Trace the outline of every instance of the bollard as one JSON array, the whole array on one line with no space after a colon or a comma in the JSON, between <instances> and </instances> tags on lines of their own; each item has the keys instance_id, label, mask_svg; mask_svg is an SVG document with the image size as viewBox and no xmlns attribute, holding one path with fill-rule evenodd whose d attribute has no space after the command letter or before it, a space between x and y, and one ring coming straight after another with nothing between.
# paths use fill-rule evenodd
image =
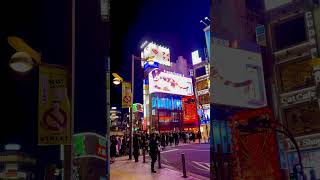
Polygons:
<instances>
[{"instance_id":1,"label":"bollard","mask_svg":"<svg viewBox=\"0 0 320 180\"><path fill-rule=\"evenodd\" d=\"M182 162L183 174L183 178L187 178L186 171L185 158L185 154L183 153L181 154L182 158Z\"/></svg>"},{"instance_id":2,"label":"bollard","mask_svg":"<svg viewBox=\"0 0 320 180\"><path fill-rule=\"evenodd\" d=\"M145 146L143 149L143 163L146 163L145 156Z\"/></svg>"},{"instance_id":3,"label":"bollard","mask_svg":"<svg viewBox=\"0 0 320 180\"><path fill-rule=\"evenodd\" d=\"M162 168L161 165L160 152L159 150L158 153L158 168L161 169Z\"/></svg>"}]
</instances>

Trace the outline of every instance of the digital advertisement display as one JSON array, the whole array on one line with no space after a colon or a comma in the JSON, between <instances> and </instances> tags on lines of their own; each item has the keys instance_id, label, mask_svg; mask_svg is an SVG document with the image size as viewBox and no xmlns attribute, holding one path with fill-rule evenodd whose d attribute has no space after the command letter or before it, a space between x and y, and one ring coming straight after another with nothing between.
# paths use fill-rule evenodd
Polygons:
<instances>
[{"instance_id":1,"label":"digital advertisement display","mask_svg":"<svg viewBox=\"0 0 320 180\"><path fill-rule=\"evenodd\" d=\"M211 102L217 104L234 106L239 107L254 108L258 108L263 107L267 105L266 94L264 83L263 67L261 54L244 50L225 47L223 46L216 45L213 47L215 54L214 52L212 60L210 66L212 67L210 77L214 86L211 86L212 90L210 96Z\"/></svg>"},{"instance_id":2,"label":"digital advertisement display","mask_svg":"<svg viewBox=\"0 0 320 180\"><path fill-rule=\"evenodd\" d=\"M183 119L184 123L189 124L197 124L198 122L198 116L197 109L196 98L193 96L189 97L184 97L182 98L183 114Z\"/></svg>"},{"instance_id":3,"label":"digital advertisement display","mask_svg":"<svg viewBox=\"0 0 320 180\"><path fill-rule=\"evenodd\" d=\"M271 10L277 8L281 6L292 2L292 0L266 0L264 1L265 3L265 9L267 10Z\"/></svg>"},{"instance_id":4,"label":"digital advertisement display","mask_svg":"<svg viewBox=\"0 0 320 180\"><path fill-rule=\"evenodd\" d=\"M194 96L193 89L192 79L187 77L182 76L182 75L159 69L155 69L149 73L149 92L150 94L155 93L163 93L179 95L186 96Z\"/></svg>"},{"instance_id":5,"label":"digital advertisement display","mask_svg":"<svg viewBox=\"0 0 320 180\"><path fill-rule=\"evenodd\" d=\"M156 44L152 42L148 44L147 44L142 53L141 52L142 58L148 59L152 61L157 62L160 64L166 65L167 66L171 66L170 57L170 52L169 48L164 47Z\"/></svg>"}]
</instances>

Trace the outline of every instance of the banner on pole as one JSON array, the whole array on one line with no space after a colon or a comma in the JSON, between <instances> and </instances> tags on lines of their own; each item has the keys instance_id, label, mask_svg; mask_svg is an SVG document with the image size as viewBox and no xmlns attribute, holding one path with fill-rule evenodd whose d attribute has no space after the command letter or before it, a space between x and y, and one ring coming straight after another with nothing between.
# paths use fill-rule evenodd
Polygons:
<instances>
[{"instance_id":1,"label":"banner on pole","mask_svg":"<svg viewBox=\"0 0 320 180\"><path fill-rule=\"evenodd\" d=\"M67 81L68 77L67 70L61 67L54 66L48 65L41 65L39 68L39 85L38 120L38 145L62 145L71 144L71 132L70 103L67 94Z\"/></svg>"},{"instance_id":2,"label":"banner on pole","mask_svg":"<svg viewBox=\"0 0 320 180\"><path fill-rule=\"evenodd\" d=\"M123 82L122 85L122 108L127 108L131 107L132 103L132 96L131 87L131 83L127 82Z\"/></svg>"}]
</instances>

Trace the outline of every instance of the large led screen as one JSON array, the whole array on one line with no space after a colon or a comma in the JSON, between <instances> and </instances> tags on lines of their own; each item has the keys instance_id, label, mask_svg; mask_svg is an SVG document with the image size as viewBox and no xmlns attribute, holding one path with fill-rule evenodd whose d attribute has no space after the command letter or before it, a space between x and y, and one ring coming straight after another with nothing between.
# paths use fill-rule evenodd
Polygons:
<instances>
[{"instance_id":1,"label":"large led screen","mask_svg":"<svg viewBox=\"0 0 320 180\"><path fill-rule=\"evenodd\" d=\"M155 69L149 73L149 93L163 93L179 95L186 96L194 96L193 89L192 79L188 77L184 77L184 76L167 71L159 69Z\"/></svg>"},{"instance_id":2,"label":"large led screen","mask_svg":"<svg viewBox=\"0 0 320 180\"><path fill-rule=\"evenodd\" d=\"M212 82L210 97L211 101L216 104L227 105L239 107L254 108L258 108L263 107L267 105L266 95L264 83L263 68L261 55L258 53L216 45L212 47L214 52L212 60L210 63L212 68L210 78Z\"/></svg>"}]
</instances>

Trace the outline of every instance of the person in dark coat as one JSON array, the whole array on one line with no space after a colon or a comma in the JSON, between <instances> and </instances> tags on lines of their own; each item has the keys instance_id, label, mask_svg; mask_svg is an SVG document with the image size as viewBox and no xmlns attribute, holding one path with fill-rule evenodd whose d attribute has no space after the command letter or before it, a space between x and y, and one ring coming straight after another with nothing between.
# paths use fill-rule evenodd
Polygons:
<instances>
[{"instance_id":1,"label":"person in dark coat","mask_svg":"<svg viewBox=\"0 0 320 180\"><path fill-rule=\"evenodd\" d=\"M151 171L152 173L156 173L156 171L154 169L154 165L157 160L158 150L158 143L156 139L154 134L151 134L150 137L149 146L150 150L149 148L149 154L151 158L152 162L151 160Z\"/></svg>"},{"instance_id":2,"label":"person in dark coat","mask_svg":"<svg viewBox=\"0 0 320 180\"><path fill-rule=\"evenodd\" d=\"M165 134L161 134L161 144L163 151L165 149L166 145L166 143Z\"/></svg>"},{"instance_id":3,"label":"person in dark coat","mask_svg":"<svg viewBox=\"0 0 320 180\"><path fill-rule=\"evenodd\" d=\"M197 136L197 137L199 140L199 145L201 142L202 136L200 131L198 131Z\"/></svg>"},{"instance_id":4,"label":"person in dark coat","mask_svg":"<svg viewBox=\"0 0 320 180\"><path fill-rule=\"evenodd\" d=\"M111 138L110 152L110 156L111 158L110 163L113 163L115 160L116 155L117 151L116 150L117 142L114 136L111 136L110 140Z\"/></svg>"},{"instance_id":5,"label":"person in dark coat","mask_svg":"<svg viewBox=\"0 0 320 180\"><path fill-rule=\"evenodd\" d=\"M135 160L135 162L138 162L139 161L140 149L140 140L137 134L133 137L133 153Z\"/></svg>"}]
</instances>

